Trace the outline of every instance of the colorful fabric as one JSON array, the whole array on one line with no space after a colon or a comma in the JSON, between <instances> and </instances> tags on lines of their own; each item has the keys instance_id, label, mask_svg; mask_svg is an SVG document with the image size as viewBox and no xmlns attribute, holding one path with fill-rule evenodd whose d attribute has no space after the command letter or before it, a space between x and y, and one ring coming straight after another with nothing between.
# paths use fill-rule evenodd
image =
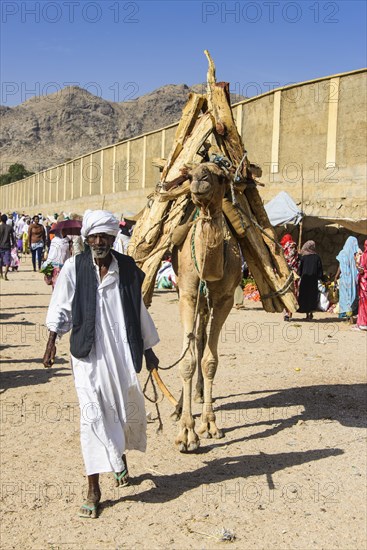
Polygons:
<instances>
[{"instance_id":1,"label":"colorful fabric","mask_svg":"<svg viewBox=\"0 0 367 550\"><path fill-rule=\"evenodd\" d=\"M289 234L285 234L282 238L280 242L280 243L284 250L284 248L287 243L291 243L294 242L292 236Z\"/></svg>"},{"instance_id":2,"label":"colorful fabric","mask_svg":"<svg viewBox=\"0 0 367 550\"><path fill-rule=\"evenodd\" d=\"M355 255L359 250L357 238L350 236L347 240L342 249L336 258L338 260L340 267L339 292L339 317L352 316L357 310L357 288L358 272L355 259Z\"/></svg>"},{"instance_id":3,"label":"colorful fabric","mask_svg":"<svg viewBox=\"0 0 367 550\"><path fill-rule=\"evenodd\" d=\"M291 270L296 271L298 270L300 259L299 261L299 257L296 243L293 241L291 242L287 242L283 248L286 261Z\"/></svg>"},{"instance_id":4,"label":"colorful fabric","mask_svg":"<svg viewBox=\"0 0 367 550\"><path fill-rule=\"evenodd\" d=\"M244 299L256 302L260 302L260 294L255 283L248 282L243 289Z\"/></svg>"},{"instance_id":5,"label":"colorful fabric","mask_svg":"<svg viewBox=\"0 0 367 550\"><path fill-rule=\"evenodd\" d=\"M52 288L54 289L55 286L59 275L61 270L61 267L54 267L53 271L52 272L51 280Z\"/></svg>"},{"instance_id":6,"label":"colorful fabric","mask_svg":"<svg viewBox=\"0 0 367 550\"><path fill-rule=\"evenodd\" d=\"M172 266L172 263L168 261L163 261L162 265L157 274L156 283L158 289L171 289L176 287L176 276Z\"/></svg>"},{"instance_id":7,"label":"colorful fabric","mask_svg":"<svg viewBox=\"0 0 367 550\"><path fill-rule=\"evenodd\" d=\"M18 268L20 264L17 247L13 247L11 250L11 260L10 267L16 269Z\"/></svg>"},{"instance_id":8,"label":"colorful fabric","mask_svg":"<svg viewBox=\"0 0 367 550\"><path fill-rule=\"evenodd\" d=\"M367 239L364 244L364 251L361 257L359 262L358 289L359 300L358 309L357 325L363 330L367 330Z\"/></svg>"},{"instance_id":9,"label":"colorful fabric","mask_svg":"<svg viewBox=\"0 0 367 550\"><path fill-rule=\"evenodd\" d=\"M24 233L23 234L23 253L29 253L29 247L28 232Z\"/></svg>"},{"instance_id":10,"label":"colorful fabric","mask_svg":"<svg viewBox=\"0 0 367 550\"><path fill-rule=\"evenodd\" d=\"M300 261L298 253L297 246L290 234L285 234L280 243L283 248L285 258L289 267L292 271L297 273L299 268ZM297 297L298 292L299 280L294 280L294 291Z\"/></svg>"}]
</instances>

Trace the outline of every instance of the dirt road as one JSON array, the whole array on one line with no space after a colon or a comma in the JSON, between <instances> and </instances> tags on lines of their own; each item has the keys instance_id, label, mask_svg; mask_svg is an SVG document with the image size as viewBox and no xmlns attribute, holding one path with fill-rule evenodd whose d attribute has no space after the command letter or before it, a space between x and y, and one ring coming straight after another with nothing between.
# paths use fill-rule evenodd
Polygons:
<instances>
[{"instance_id":1,"label":"dirt road","mask_svg":"<svg viewBox=\"0 0 367 550\"><path fill-rule=\"evenodd\" d=\"M68 338L63 338L58 347L58 360L51 370L44 369L41 362L47 335L43 325L51 292L39 273L32 273L28 258L17 273L9 273L10 282L1 282L1 498L2 504L1 543L3 549L94 549L139 548L206 549L221 548L226 544L235 549L365 549L366 542L366 334L351 330L349 325L323 313L316 314L316 322L307 323L297 314L292 322L284 323L280 314L265 314L259 305L247 302L245 311L232 310L223 330L219 348L220 360L214 391L218 424L225 429L225 439L205 440L197 454L180 454L173 445L177 427L169 418L173 408L165 398L160 406L164 427L163 433L156 435L157 421L148 423L148 449L146 454L129 453L129 467L135 483L129 488L115 490L112 475L102 475L103 506L98 520L84 520L76 517L86 486L79 442L79 414L68 357ZM175 292L156 293L151 310L162 340L156 349L162 365L168 365L180 355L181 333ZM180 388L177 370L161 373L167 385L177 397ZM155 407L147 402L147 411L155 417ZM195 413L199 415L201 406L195 404ZM147 374L143 372L141 378L143 384Z\"/></svg>"}]
</instances>

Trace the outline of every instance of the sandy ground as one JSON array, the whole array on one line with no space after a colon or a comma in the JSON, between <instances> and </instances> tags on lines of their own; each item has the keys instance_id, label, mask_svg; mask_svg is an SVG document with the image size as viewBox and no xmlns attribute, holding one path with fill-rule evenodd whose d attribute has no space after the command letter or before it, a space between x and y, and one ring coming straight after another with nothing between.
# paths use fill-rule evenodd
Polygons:
<instances>
[{"instance_id":1,"label":"sandy ground","mask_svg":"<svg viewBox=\"0 0 367 550\"><path fill-rule=\"evenodd\" d=\"M51 292L39 273L32 273L28 257L17 273L10 273L10 282L1 282L1 496L2 504L1 543L3 549L69 549L166 548L211 549L226 546L241 549L366 549L366 334L351 330L349 325L323 313L316 314L317 322L307 323L297 313L292 323L284 323L280 314L265 314L259 305L247 302L245 311L232 310L223 330L219 348L220 360L214 391L218 424L225 429L225 439L204 441L197 454L180 454L173 445L177 427L170 418L172 407L165 398L160 406L165 431L157 435L157 421L148 424L148 450L145 455L137 452L129 454L129 467L135 483L129 488L115 489L111 475L102 475L103 506L98 520L79 520L77 512L85 494L86 483L79 443L79 414L68 357L68 338L63 339L58 348L58 359L52 370L44 369L41 362L47 335L43 325ZM169 365L180 355L181 333L175 292L156 293L151 310L162 340L156 350L163 365ZM178 373L175 369L161 374L175 396L179 391ZM223 542L223 529L236 538L231 542ZM147 410L155 417L155 407L147 402ZM199 415L201 406L195 405L195 414Z\"/></svg>"}]
</instances>

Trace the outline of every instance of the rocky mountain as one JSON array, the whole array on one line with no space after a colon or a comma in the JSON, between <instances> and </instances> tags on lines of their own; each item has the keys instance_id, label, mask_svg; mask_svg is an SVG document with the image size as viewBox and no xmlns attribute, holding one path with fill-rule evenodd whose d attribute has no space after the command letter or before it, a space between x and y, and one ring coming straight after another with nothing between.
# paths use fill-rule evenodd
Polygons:
<instances>
[{"instance_id":1,"label":"rocky mountain","mask_svg":"<svg viewBox=\"0 0 367 550\"><path fill-rule=\"evenodd\" d=\"M25 165L28 170L38 171L113 143L155 130L178 121L191 89L203 93L201 84L190 89L187 85L181 85L167 85L150 93L133 100L119 103L109 101L93 95L80 87L67 87L54 94L34 97L15 107L0 106L0 148L1 158L0 173L6 173L9 165L18 162ZM235 102L245 98L236 96Z\"/></svg>"}]
</instances>

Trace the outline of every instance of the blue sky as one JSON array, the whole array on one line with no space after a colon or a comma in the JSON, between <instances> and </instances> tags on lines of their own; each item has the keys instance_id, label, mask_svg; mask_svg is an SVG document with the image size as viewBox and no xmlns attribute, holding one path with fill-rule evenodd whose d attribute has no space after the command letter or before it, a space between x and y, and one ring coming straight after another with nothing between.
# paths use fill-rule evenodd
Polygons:
<instances>
[{"instance_id":1,"label":"blue sky","mask_svg":"<svg viewBox=\"0 0 367 550\"><path fill-rule=\"evenodd\" d=\"M184 2L179 1L61 0L22 1L1 0L1 104L8 106L17 105L33 95L43 95L57 91L69 83L75 83L106 99L118 101L133 99L166 84L195 84L205 81L207 65L203 50L209 49L217 68L217 80L230 81L232 92L250 96L264 92L273 87L366 67L366 3L362 1L302 1L271 0L222 2L193 0Z\"/></svg>"}]
</instances>

